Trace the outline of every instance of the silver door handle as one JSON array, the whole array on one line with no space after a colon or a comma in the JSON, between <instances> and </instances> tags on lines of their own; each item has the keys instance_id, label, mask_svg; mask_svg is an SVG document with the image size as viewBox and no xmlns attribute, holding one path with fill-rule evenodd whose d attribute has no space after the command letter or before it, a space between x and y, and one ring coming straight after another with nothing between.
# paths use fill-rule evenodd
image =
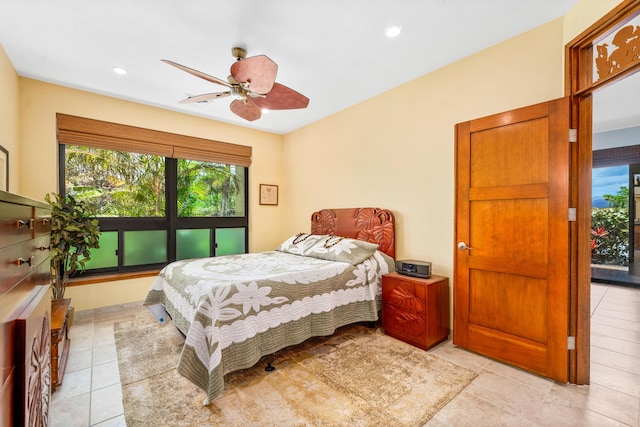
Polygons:
<instances>
[{"instance_id":1,"label":"silver door handle","mask_svg":"<svg viewBox=\"0 0 640 427\"><path fill-rule=\"evenodd\" d=\"M464 242L459 242L457 246L459 248L457 249L466 250L470 250L474 249L470 247Z\"/></svg>"}]
</instances>

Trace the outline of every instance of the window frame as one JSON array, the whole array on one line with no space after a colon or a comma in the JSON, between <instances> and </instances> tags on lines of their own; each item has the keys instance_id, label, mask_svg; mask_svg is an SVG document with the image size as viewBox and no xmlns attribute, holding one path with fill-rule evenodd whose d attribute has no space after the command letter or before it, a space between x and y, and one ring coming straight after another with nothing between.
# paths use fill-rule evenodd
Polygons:
<instances>
[{"instance_id":1,"label":"window frame","mask_svg":"<svg viewBox=\"0 0 640 427\"><path fill-rule=\"evenodd\" d=\"M114 231L118 232L118 266L86 270L84 275L94 275L120 273L129 273L160 269L169 263L176 260L176 250L177 230L188 229L209 229L210 235L210 256L215 256L217 245L216 238L216 229L225 228L244 228L244 251L248 252L249 238L249 165L234 165L238 167L244 167L244 216L224 217L177 217L177 179L178 159L191 156L180 157L176 156L169 157L156 154L165 158L165 203L166 211L164 217L145 217L141 218L121 217L98 217L101 231L107 232ZM124 232L129 231L143 231L145 230L165 230L167 234L167 261L162 263L124 266ZM66 184L66 145L84 146L78 142L70 142L64 143L58 140L58 173L59 193L64 195ZM90 146L117 151L135 151L121 148L110 147L101 147L96 144L86 144ZM193 156L198 158L189 158L189 160L210 161L202 160L202 156ZM234 145L223 143L222 147ZM184 150L180 153L189 153ZM144 145L144 140L139 143ZM111 124L115 126L127 126ZM155 133L159 131L150 131ZM165 134L169 136L174 134Z\"/></svg>"}]
</instances>

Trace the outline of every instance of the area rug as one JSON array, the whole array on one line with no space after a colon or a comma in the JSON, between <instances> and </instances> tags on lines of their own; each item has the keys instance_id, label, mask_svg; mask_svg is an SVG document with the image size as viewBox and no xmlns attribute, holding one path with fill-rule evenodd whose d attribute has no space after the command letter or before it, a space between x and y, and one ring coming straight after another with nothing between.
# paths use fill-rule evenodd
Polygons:
<instances>
[{"instance_id":1,"label":"area rug","mask_svg":"<svg viewBox=\"0 0 640 427\"><path fill-rule=\"evenodd\" d=\"M276 352L274 364L276 371L265 372L266 357L253 367L225 376L225 392L207 406L202 405L205 393L177 373L175 369L184 338L171 323L160 326L146 308L141 307L134 320L118 322L114 326L127 427L143 426L422 426L474 379L474 372L383 334L380 329L359 325L345 326L329 337L313 338L300 345Z\"/></svg>"}]
</instances>

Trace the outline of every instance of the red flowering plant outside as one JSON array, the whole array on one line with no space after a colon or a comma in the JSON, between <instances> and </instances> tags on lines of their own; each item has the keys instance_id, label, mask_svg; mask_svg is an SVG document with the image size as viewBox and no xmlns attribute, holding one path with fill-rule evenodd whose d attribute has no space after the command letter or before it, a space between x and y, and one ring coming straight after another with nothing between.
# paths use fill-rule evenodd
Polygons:
<instances>
[{"instance_id":1,"label":"red flowering plant outside","mask_svg":"<svg viewBox=\"0 0 640 427\"><path fill-rule=\"evenodd\" d=\"M591 241L591 247L592 251L600 247L603 242L603 240L608 234L604 227L597 227L591 231L592 236L594 236L592 240Z\"/></svg>"},{"instance_id":2,"label":"red flowering plant outside","mask_svg":"<svg viewBox=\"0 0 640 427\"><path fill-rule=\"evenodd\" d=\"M592 228L591 232L592 238L591 242L592 264L622 265L627 266L629 263L629 229L628 208L624 207L596 208L592 209Z\"/></svg>"}]
</instances>

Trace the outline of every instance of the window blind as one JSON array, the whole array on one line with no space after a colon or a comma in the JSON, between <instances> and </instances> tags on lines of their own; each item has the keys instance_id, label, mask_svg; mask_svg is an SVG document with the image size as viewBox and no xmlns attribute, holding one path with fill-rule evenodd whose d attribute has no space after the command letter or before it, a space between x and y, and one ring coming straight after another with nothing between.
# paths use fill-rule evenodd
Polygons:
<instances>
[{"instance_id":1,"label":"window blind","mask_svg":"<svg viewBox=\"0 0 640 427\"><path fill-rule=\"evenodd\" d=\"M70 145L80 145L98 148L157 155L166 157L235 165L247 167L251 164L252 147L159 131L57 113L57 136L59 144Z\"/></svg>"}]
</instances>

